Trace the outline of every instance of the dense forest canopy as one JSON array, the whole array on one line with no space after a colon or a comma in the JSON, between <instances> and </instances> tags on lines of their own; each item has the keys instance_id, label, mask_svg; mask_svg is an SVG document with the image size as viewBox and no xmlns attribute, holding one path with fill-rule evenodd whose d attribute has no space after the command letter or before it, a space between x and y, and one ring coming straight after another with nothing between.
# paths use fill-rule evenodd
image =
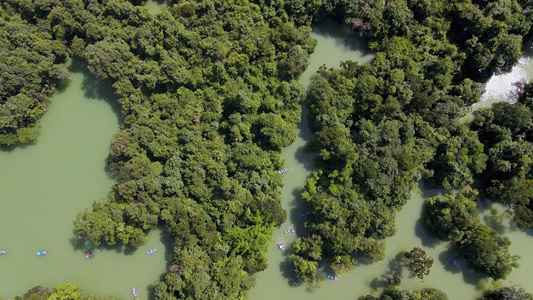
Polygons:
<instances>
[{"instance_id":1,"label":"dense forest canopy","mask_svg":"<svg viewBox=\"0 0 533 300\"><path fill-rule=\"evenodd\" d=\"M511 206L515 220L521 229L532 226L530 139L532 88L526 84L519 105L502 104L476 113L472 125L458 123L468 107L479 100L484 82L494 73L507 72L519 59L524 36L531 35L533 2L524 0L407 0L305 1L224 0L174 1L172 6L152 16L140 1L110 0L5 0L0 5L0 143L2 147L36 140L36 122L43 113L56 83L68 76L63 63L69 57L84 60L92 73L113 83L125 122L112 139L108 162L118 179L108 197L95 202L91 210L82 211L73 222L79 234L95 243L143 245L147 231L165 223L174 240L174 258L164 279L156 284L156 299L243 299L254 282L253 274L266 268L265 252L275 226L282 224L287 216L280 203L281 176L275 171L284 165L280 150L294 141L304 99L310 109L310 118L315 138L310 148L316 153L318 169L307 182L303 197L312 207L305 225L310 235L297 239L291 259L301 282L316 282L319 262L328 257L337 273L346 272L354 267L353 253L371 262L384 259L385 238L395 234L394 219L419 179L429 179L445 189L464 189L478 178L481 193ZM469 194L430 200L427 217L435 219L435 235L460 244L464 258L475 268L493 278L504 278L516 264L515 257L508 253L509 242L475 219L474 195ZM306 96L298 78L315 46L309 25L328 18L347 24L355 33L366 37L376 57L369 65L343 61L340 69L320 68ZM404 292L392 289L384 297L420 297L427 294L436 299L447 299L440 291ZM485 247L501 256L501 269L494 270ZM464 209L471 215L443 216L444 212Z\"/></svg>"},{"instance_id":2,"label":"dense forest canopy","mask_svg":"<svg viewBox=\"0 0 533 300\"><path fill-rule=\"evenodd\" d=\"M466 108L479 100L483 83L491 74L506 72L520 58L523 37L531 32L531 2L509 1L364 1L341 1L330 10L331 16L344 22L369 39L370 48L377 52L375 59L370 64L360 65L349 61L342 64L340 69L320 69L307 94L307 103L310 108L310 122L315 135L312 147L317 156L318 169L307 182L304 197L313 209L305 225L314 238L300 238L297 243L307 243L320 248L321 257L298 250L291 258L298 274L305 279L316 279L316 268L301 268L302 265L317 265L325 257L337 262L343 259L353 267L353 261L343 258L356 252L365 260L374 261L384 259L384 238L395 234L394 215L404 205L417 181L425 177L446 190L461 189L473 184L478 175L491 166L491 156L480 132L457 121L468 112ZM476 269L496 279L505 277L516 264L516 259L507 252L510 242L486 226L479 223L463 241L457 237L452 241L460 241L465 259ZM494 263L489 256L482 255L487 246L502 256L500 269L492 269ZM447 226L442 218L432 224L438 228ZM491 248L483 242L491 240L497 243ZM530 125L527 117L522 126ZM478 214L474 204L472 212Z\"/></svg>"}]
</instances>

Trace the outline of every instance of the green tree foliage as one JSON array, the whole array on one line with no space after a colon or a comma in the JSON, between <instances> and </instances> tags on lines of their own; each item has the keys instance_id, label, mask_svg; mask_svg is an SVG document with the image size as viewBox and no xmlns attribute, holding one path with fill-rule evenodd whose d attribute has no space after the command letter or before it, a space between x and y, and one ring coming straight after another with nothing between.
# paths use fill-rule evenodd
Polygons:
<instances>
[{"instance_id":1,"label":"green tree foliage","mask_svg":"<svg viewBox=\"0 0 533 300\"><path fill-rule=\"evenodd\" d=\"M264 255L272 230L286 219L279 197L282 177L275 171L284 165L280 150L294 141L304 93L297 80L316 44L310 37L310 22L330 17L365 35L376 56L371 63L363 65L347 61L337 70L321 67L306 97L316 139L311 148L316 152L318 169L307 182L303 197L313 209L305 225L313 234L307 239L298 239L291 260L302 281L316 282L319 259L331 258L339 271L349 270L354 262L347 258L355 252L371 262L384 259L385 239L395 234L394 215L404 205L417 181L431 176L446 188L456 188L472 182L472 176L483 170L486 158L494 192L510 190L522 204L512 204L523 225L529 224L527 196L530 178L527 158L530 114L521 107L480 114L487 120L502 120L484 128L497 130L498 135L477 131L482 146L473 132L454 123L466 113L464 107L478 101L482 82L494 72L505 72L518 60L523 35L530 31L532 21L524 16L531 10L531 3L515 0L493 1L462 0L394 1L325 0L321 1L227 1L217 0L181 1L153 16L146 8L133 5L143 1L109 0L25 1L5 0L0 6L0 145L31 141L35 138L35 123L46 109L48 95L67 74L62 64L68 55L86 59L90 72L113 83L125 122L113 138L108 161L118 180L108 197L94 203L92 209L79 213L74 223L78 233L96 243L142 245L147 231L165 223L175 242L174 259L164 279L156 284L155 299L245 299L247 290L254 284L253 273L267 267ZM460 241L476 268L486 271L490 267L481 251L495 255L500 266L489 276L504 278L512 261L507 252L508 242L477 223L471 229L444 213L434 212L441 222L451 222L442 236L481 234ZM420 298L423 292L392 292L386 297ZM514 178L524 178L513 191L507 188ZM519 113L525 120L509 123L512 113ZM427 291L428 299L444 299L441 294ZM493 136L500 138L491 142L483 140Z\"/></svg>"},{"instance_id":2,"label":"green tree foliage","mask_svg":"<svg viewBox=\"0 0 533 300\"><path fill-rule=\"evenodd\" d=\"M403 254L405 260L407 261L408 267L411 273L411 276L416 277L423 279L424 275L429 275L431 266L433 265L434 259L427 256L426 252L419 247L414 247L412 250Z\"/></svg>"},{"instance_id":3,"label":"green tree foliage","mask_svg":"<svg viewBox=\"0 0 533 300\"><path fill-rule=\"evenodd\" d=\"M533 227L533 171L531 158L533 154L533 134L531 130L533 114L531 110L533 104L532 89L530 84L525 86L517 104L510 104L505 102L495 103L492 107L474 112L475 119L470 127L478 132L480 141L485 145L485 152L488 156L487 171L479 175L486 186L484 191L491 199L510 206L513 218L519 228Z\"/></svg>"},{"instance_id":4,"label":"green tree foliage","mask_svg":"<svg viewBox=\"0 0 533 300\"><path fill-rule=\"evenodd\" d=\"M334 270L335 274L343 274L347 273L352 270L355 266L355 261L351 256L347 255L342 255L344 256L335 256L332 261L331 264L332 269Z\"/></svg>"},{"instance_id":5,"label":"green tree foliage","mask_svg":"<svg viewBox=\"0 0 533 300\"><path fill-rule=\"evenodd\" d=\"M316 283L318 279L318 262L313 260L309 260L293 253L290 257L292 263L295 271L299 278L301 282L305 283L306 282L312 283Z\"/></svg>"},{"instance_id":6,"label":"green tree foliage","mask_svg":"<svg viewBox=\"0 0 533 300\"><path fill-rule=\"evenodd\" d=\"M463 239L466 232L473 230L479 224L479 216L475 202L477 194L473 191L469 194L461 193L455 197L448 194L442 196L430 198L426 201L425 212L424 211L426 225L437 238L455 243Z\"/></svg>"},{"instance_id":7,"label":"green tree foliage","mask_svg":"<svg viewBox=\"0 0 533 300\"><path fill-rule=\"evenodd\" d=\"M53 92L58 81L67 78L68 72L63 65L67 56L67 48L59 41L53 39L50 31L38 26L23 19L21 12L14 10L8 3L2 2L0 6L0 62L0 146L33 142L37 135L36 122L47 109L49 102L49 94Z\"/></svg>"},{"instance_id":8,"label":"green tree foliage","mask_svg":"<svg viewBox=\"0 0 533 300\"><path fill-rule=\"evenodd\" d=\"M76 284L70 282L65 284L60 284L55 288L51 292L47 287L41 286L37 286L29 290L21 297L19 296L15 297L15 300L117 300L116 298L96 296L94 295L87 295L83 294L82 289Z\"/></svg>"},{"instance_id":9,"label":"green tree foliage","mask_svg":"<svg viewBox=\"0 0 533 300\"><path fill-rule=\"evenodd\" d=\"M478 298L478 300L533 300L533 294L527 293L524 289L520 288L510 287L504 287L499 289L491 291L486 291L482 297Z\"/></svg>"},{"instance_id":10,"label":"green tree foliage","mask_svg":"<svg viewBox=\"0 0 533 300\"><path fill-rule=\"evenodd\" d=\"M530 31L532 22L523 15L531 6L517 0L476 2L472 1L342 1L300 1L286 5L289 16L294 22L304 24L309 21L305 11L321 18L327 16L346 24L368 39L370 49L376 52L373 62L361 66L351 61L343 62L340 69L320 68L307 94L307 103L310 109L310 123L315 136L311 149L316 153L318 169L307 182L303 196L312 208L311 214L305 225L310 231L322 236L324 256L329 258L351 254L357 252L373 261L382 259L383 239L394 234L394 214L405 204L416 181L430 177L439 185L447 189L459 189L474 183L474 177L490 167L491 155L480 131L458 123L459 118L465 115L468 106L478 101L482 90L482 82L495 72L499 73L509 70L521 55L522 37ZM460 239L465 234L480 227L454 219L454 206L451 210L435 211L435 218L443 223L441 228L434 230L444 239ZM509 272L505 268L513 263L507 252L502 250L503 268L496 272L495 277L504 276ZM477 213L475 205L461 204L469 209L463 217L469 218ZM507 249L504 243L494 242L495 248ZM478 263L478 268L488 271L489 266ZM433 227L440 227L441 223L435 222ZM524 123L530 119L525 115Z\"/></svg>"},{"instance_id":11,"label":"green tree foliage","mask_svg":"<svg viewBox=\"0 0 533 300\"><path fill-rule=\"evenodd\" d=\"M508 238L499 236L497 232L485 224L481 222L474 202L477 196L477 192L473 191L469 191L461 194L455 197L450 195L433 197L426 201L425 216L425 220L432 233L440 239L451 241L458 249L460 254L467 260L471 267L485 274L495 280L504 279L511 271L513 267L518 267L517 261L519 256L514 256L509 253L510 242Z\"/></svg>"},{"instance_id":12,"label":"green tree foliage","mask_svg":"<svg viewBox=\"0 0 533 300\"><path fill-rule=\"evenodd\" d=\"M20 22L39 23L46 37L57 44L42 46L49 52L63 50L63 56L57 56L53 63L60 63L67 53L86 60L92 73L111 82L118 96L125 124L113 138L108 161L110 168L117 176L117 181L108 197L94 203L91 211L79 212L74 224L79 234L95 243L141 245L146 241L145 233L164 223L175 240L174 262L165 277L156 287L156 299L245 299L246 291L255 283L252 274L267 267L265 255L274 228L286 219L279 197L281 177L276 171L284 165L279 150L294 141L296 125L300 120L303 88L296 80L307 66L307 55L313 51L315 43L310 36L310 28L292 23L283 8L273 14L252 2L202 1L182 2L154 16L145 9L122 0L110 1L81 0L33 2L6 1L6 7L24 16ZM13 94L10 101L16 101L16 107L23 108L29 101L28 96ZM20 130L16 136L20 141L32 139L32 131Z\"/></svg>"},{"instance_id":13,"label":"green tree foliage","mask_svg":"<svg viewBox=\"0 0 533 300\"><path fill-rule=\"evenodd\" d=\"M438 136L439 141L434 158L429 165L435 172L432 179L440 186L448 190L459 189L467 186L473 183L474 179L474 175L481 173L486 167L487 155L483 152L484 146L478 139L476 132L468 129L466 125L453 125L446 128L441 128Z\"/></svg>"},{"instance_id":14,"label":"green tree foliage","mask_svg":"<svg viewBox=\"0 0 533 300\"><path fill-rule=\"evenodd\" d=\"M384 290L381 296L375 297L368 295L360 297L359 300L415 300L419 299L430 300L446 300L448 299L447 295L443 292L437 289L433 288L427 288L420 291L404 290L398 287L392 287Z\"/></svg>"},{"instance_id":15,"label":"green tree foliage","mask_svg":"<svg viewBox=\"0 0 533 300\"><path fill-rule=\"evenodd\" d=\"M50 296L48 299L51 300L76 300L80 298L81 296L82 289L77 286L77 284L68 283L66 284L59 284L58 286Z\"/></svg>"}]
</instances>

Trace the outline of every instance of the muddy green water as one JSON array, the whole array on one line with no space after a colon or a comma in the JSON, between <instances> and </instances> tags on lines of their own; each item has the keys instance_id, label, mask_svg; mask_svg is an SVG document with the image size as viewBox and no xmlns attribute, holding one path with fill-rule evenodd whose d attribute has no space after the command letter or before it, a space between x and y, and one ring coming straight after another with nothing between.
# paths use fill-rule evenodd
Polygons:
<instances>
[{"instance_id":1,"label":"muddy green water","mask_svg":"<svg viewBox=\"0 0 533 300\"><path fill-rule=\"evenodd\" d=\"M155 14L156 14L164 8L168 7L168 5L167 0L148 0L145 4L144 6L147 8L150 13Z\"/></svg>"},{"instance_id":2,"label":"muddy green water","mask_svg":"<svg viewBox=\"0 0 533 300\"><path fill-rule=\"evenodd\" d=\"M37 285L52 287L71 281L83 287L86 292L104 296L113 296L125 299L130 297L132 285L136 287L141 299L147 299L154 281L159 279L166 267L165 256L170 254L162 242L166 238L160 230L149 233L148 243L137 250L118 248L95 248L75 238L72 222L77 212L91 207L93 201L105 197L109 192L114 180L106 171L106 159L112 135L119 130L118 110L109 104L116 102L111 88L80 71L73 73L63 87L53 95L51 105L39 124L41 132L36 144L0 152L0 250L5 250L7 254L0 256L0 297L11 299ZM92 259L85 259L85 254L90 248L96 250ZM159 249L155 254L148 256L145 252L151 248ZM35 251L48 250L47 256L37 256Z\"/></svg>"},{"instance_id":3,"label":"muddy green water","mask_svg":"<svg viewBox=\"0 0 533 300\"><path fill-rule=\"evenodd\" d=\"M293 286L288 279L295 276L290 263L289 256L291 252L290 245L296 238L298 233L304 231L300 214L306 210L304 201L300 196L307 178L313 170L313 155L305 151L306 143L312 138L305 115L299 125L296 142L282 151L289 171L283 175L284 186L281 193L284 208L288 211L288 218L281 228L275 231L272 243L267 254L269 266L265 271L257 274L257 284L249 293L250 300L284 299L304 299L308 300L321 299L356 299L360 296L368 294L378 295L382 288L380 276L390 268L397 268L396 256L399 252L408 250L420 245L435 261L430 273L423 281L410 277L407 270L403 270L402 288L418 290L427 287L435 287L445 292L450 299L467 300L474 299L481 294L481 290L495 287L493 283L465 267L466 263L458 258L458 266L453 266L447 261L447 257L457 257L448 244L431 238L421 223L420 218L424 199L437 195L440 191L424 190L422 185L412 193L412 197L396 217L397 234L387 240L386 257L384 261L368 265L358 264L352 272L339 276L339 281L331 281L325 278L332 270L323 267L319 273L321 280L319 289L312 289L307 285ZM351 60L363 63L371 60L373 56L364 51L364 44L359 39L352 37L338 25L329 23L313 29L313 36L318 42L315 53L311 55L309 68L302 76L301 81L304 86L308 86L312 76L321 64L325 64L329 67L338 67L340 60ZM522 257L520 261L522 267L513 271L503 285L522 287L533 293L533 251L533 231L529 233L520 231L505 218L502 206L483 205L480 209L483 220L512 240L511 252ZM481 103L473 108L486 107L495 102L504 100L513 101L515 89L510 83L520 80L524 82L533 77L533 61L529 46L525 56L510 74L495 76L487 83L486 90ZM284 252L280 251L275 244L281 240L288 249ZM283 230L294 227L296 234L286 235Z\"/></svg>"}]
</instances>

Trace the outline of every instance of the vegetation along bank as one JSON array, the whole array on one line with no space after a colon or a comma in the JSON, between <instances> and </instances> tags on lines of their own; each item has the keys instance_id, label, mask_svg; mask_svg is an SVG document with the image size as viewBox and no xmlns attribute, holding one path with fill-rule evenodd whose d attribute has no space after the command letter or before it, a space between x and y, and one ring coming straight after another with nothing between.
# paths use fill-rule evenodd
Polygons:
<instances>
[{"instance_id":1,"label":"vegetation along bank","mask_svg":"<svg viewBox=\"0 0 533 300\"><path fill-rule=\"evenodd\" d=\"M426 215L437 237L457 243L461 253L472 267L494 279L505 278L516 264L516 258L507 252L510 242L482 224L474 213L478 194L508 205L519 228L532 227L530 139L532 87L524 84L518 105L501 104L476 112L472 125L457 122L480 97L483 83L493 74L507 72L519 59L525 36L530 36L533 2L525 0L484 1L480 0L310 1L176 1L156 15L151 15L140 1L104 0L33 1L6 0L0 3L0 146L5 147L37 140L36 122L47 109L48 97L58 82L68 76L63 64L69 56L86 61L92 73L113 83L125 122L112 139L108 165L118 178L109 195L78 215L74 223L79 234L95 243L142 245L147 231L165 223L174 240L174 257L163 280L156 284L156 299L243 299L254 282L253 274L266 268L265 252L274 229L286 219L279 195L281 176L275 171L284 167L280 150L295 140L295 128L300 119L303 100L308 105L315 138L310 148L316 153L318 169L307 182L304 197L312 208L305 224L310 236L297 239L291 259L301 282L316 282L319 263L327 257L338 274L349 271L354 265L353 253L370 262L384 259L385 239L395 234L394 218L419 180L424 178L447 190L461 190L460 194L428 200ZM370 64L343 63L341 69L320 69L306 96L298 80L316 43L310 38L310 24L332 18L367 38L376 57ZM497 269L488 253L498 253ZM449 211L463 211L466 215L447 215ZM416 293L442 294L431 290Z\"/></svg>"}]
</instances>

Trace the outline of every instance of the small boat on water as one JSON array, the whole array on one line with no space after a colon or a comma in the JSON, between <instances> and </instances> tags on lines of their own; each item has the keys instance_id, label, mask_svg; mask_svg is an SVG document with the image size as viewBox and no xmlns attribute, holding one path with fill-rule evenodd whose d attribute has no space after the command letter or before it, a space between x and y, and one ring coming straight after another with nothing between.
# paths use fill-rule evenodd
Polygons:
<instances>
[{"instance_id":1,"label":"small boat on water","mask_svg":"<svg viewBox=\"0 0 533 300\"><path fill-rule=\"evenodd\" d=\"M310 213L308 212L303 212L301 215L301 217L305 217L309 216Z\"/></svg>"},{"instance_id":2,"label":"small boat on water","mask_svg":"<svg viewBox=\"0 0 533 300\"><path fill-rule=\"evenodd\" d=\"M293 229L287 229L289 230L285 230L285 234L291 234L295 232Z\"/></svg>"},{"instance_id":3,"label":"small boat on water","mask_svg":"<svg viewBox=\"0 0 533 300\"><path fill-rule=\"evenodd\" d=\"M139 296L138 295L136 290L135 287L132 287L132 295L135 297Z\"/></svg>"},{"instance_id":4,"label":"small boat on water","mask_svg":"<svg viewBox=\"0 0 533 300\"><path fill-rule=\"evenodd\" d=\"M292 278L289 280L295 285L299 286L300 284L298 281Z\"/></svg>"},{"instance_id":5,"label":"small boat on water","mask_svg":"<svg viewBox=\"0 0 533 300\"><path fill-rule=\"evenodd\" d=\"M0 255L2 255L6 254L6 251L0 250Z\"/></svg>"},{"instance_id":6,"label":"small boat on water","mask_svg":"<svg viewBox=\"0 0 533 300\"><path fill-rule=\"evenodd\" d=\"M285 247L283 246L281 241L277 243L278 247L283 251L285 251Z\"/></svg>"},{"instance_id":7,"label":"small boat on water","mask_svg":"<svg viewBox=\"0 0 533 300\"><path fill-rule=\"evenodd\" d=\"M512 82L511 84L514 86L520 87L521 85L521 83L519 82Z\"/></svg>"},{"instance_id":8,"label":"small boat on water","mask_svg":"<svg viewBox=\"0 0 533 300\"><path fill-rule=\"evenodd\" d=\"M457 263L453 258L449 257L448 256L448 261L454 265L457 265Z\"/></svg>"},{"instance_id":9,"label":"small boat on water","mask_svg":"<svg viewBox=\"0 0 533 300\"><path fill-rule=\"evenodd\" d=\"M337 280L339 279L335 276L329 275L326 277L331 280Z\"/></svg>"},{"instance_id":10,"label":"small boat on water","mask_svg":"<svg viewBox=\"0 0 533 300\"><path fill-rule=\"evenodd\" d=\"M92 257L92 256L94 252L95 251L91 250L85 255L86 260L87 259L91 257Z\"/></svg>"},{"instance_id":11,"label":"small boat on water","mask_svg":"<svg viewBox=\"0 0 533 300\"><path fill-rule=\"evenodd\" d=\"M147 250L147 255L150 255L156 252L158 250L154 248L155 249L152 249L148 251Z\"/></svg>"},{"instance_id":12,"label":"small boat on water","mask_svg":"<svg viewBox=\"0 0 533 300\"><path fill-rule=\"evenodd\" d=\"M277 171L279 172L277 173L281 174L285 173L289 170L285 168Z\"/></svg>"},{"instance_id":13,"label":"small boat on water","mask_svg":"<svg viewBox=\"0 0 533 300\"><path fill-rule=\"evenodd\" d=\"M47 251L39 251L36 253L38 256L42 256L47 255Z\"/></svg>"}]
</instances>

